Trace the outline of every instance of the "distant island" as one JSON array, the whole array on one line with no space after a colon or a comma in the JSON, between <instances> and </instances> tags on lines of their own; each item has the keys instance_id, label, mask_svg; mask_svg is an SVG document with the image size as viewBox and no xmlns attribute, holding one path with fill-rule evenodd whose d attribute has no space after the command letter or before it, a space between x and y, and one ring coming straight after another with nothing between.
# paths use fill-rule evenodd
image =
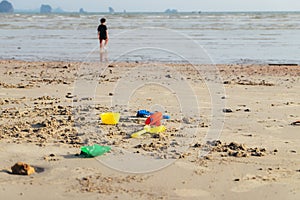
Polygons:
<instances>
[{"instance_id":1,"label":"distant island","mask_svg":"<svg viewBox=\"0 0 300 200\"><path fill-rule=\"evenodd\" d=\"M0 13L11 13L15 12L24 13L39 13L43 14L58 13L75 13L84 14L89 13L83 9L85 8L79 8L77 12L71 11L65 11L59 7L54 9L50 6L52 5L45 4L41 4L40 8L33 9L29 10L24 9L17 9L15 10L13 6L10 2L6 0L2 0L2 1L0 4ZM171 14L178 13L178 10L176 9L167 9L163 12L166 13ZM108 7L108 13L113 14L117 13L119 12L115 12L114 8L110 7ZM123 10L123 13L126 13L126 10Z\"/></svg>"},{"instance_id":2,"label":"distant island","mask_svg":"<svg viewBox=\"0 0 300 200\"><path fill-rule=\"evenodd\" d=\"M165 10L165 13L177 13L179 12L175 9L169 9Z\"/></svg>"},{"instance_id":3,"label":"distant island","mask_svg":"<svg viewBox=\"0 0 300 200\"><path fill-rule=\"evenodd\" d=\"M52 7L50 5L46 5L42 4L40 8L40 13L41 13L45 14L53 12L52 11Z\"/></svg>"},{"instance_id":4,"label":"distant island","mask_svg":"<svg viewBox=\"0 0 300 200\"><path fill-rule=\"evenodd\" d=\"M14 11L13 5L9 2L5 0L3 0L0 4L0 13L13 13Z\"/></svg>"},{"instance_id":5,"label":"distant island","mask_svg":"<svg viewBox=\"0 0 300 200\"><path fill-rule=\"evenodd\" d=\"M109 13L114 14L115 12L115 10L111 7L107 8L109 9Z\"/></svg>"},{"instance_id":6,"label":"distant island","mask_svg":"<svg viewBox=\"0 0 300 200\"><path fill-rule=\"evenodd\" d=\"M79 14L80 12L82 14L87 13L86 10L85 12L83 8L80 8L79 10Z\"/></svg>"},{"instance_id":7,"label":"distant island","mask_svg":"<svg viewBox=\"0 0 300 200\"><path fill-rule=\"evenodd\" d=\"M65 11L61 8L60 7L52 9L54 8L50 7L52 6L47 4L43 4L39 7L41 8L27 10L23 9L18 9L14 12L25 13L39 13L43 14L58 13L74 13L85 14L89 12L83 9L85 8L79 8L77 12L75 11ZM115 13L115 11L112 7L108 7L108 13L113 14ZM124 13L126 12L124 9ZM5 1L7 0L3 0Z\"/></svg>"}]
</instances>

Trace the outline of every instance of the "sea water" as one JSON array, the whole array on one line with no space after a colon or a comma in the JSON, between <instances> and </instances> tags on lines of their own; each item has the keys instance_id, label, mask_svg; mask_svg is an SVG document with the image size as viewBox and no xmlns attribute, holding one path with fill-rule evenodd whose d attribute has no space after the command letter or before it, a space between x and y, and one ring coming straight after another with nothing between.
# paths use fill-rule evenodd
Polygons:
<instances>
[{"instance_id":1,"label":"sea water","mask_svg":"<svg viewBox=\"0 0 300 200\"><path fill-rule=\"evenodd\" d=\"M100 60L99 47L99 42L97 38L97 29L100 17L106 17L110 38L108 48L105 52L105 59L109 60L132 61L146 61L179 62L185 61L192 62L201 62L209 57L211 63L225 64L234 63L300 63L300 12L242 12L240 13L179 13L175 14L155 13L125 13L113 14L101 13L79 14L75 13L51 14L44 15L40 14L0 14L0 59L13 59L33 61L44 60L75 61L96 61Z\"/></svg>"}]
</instances>

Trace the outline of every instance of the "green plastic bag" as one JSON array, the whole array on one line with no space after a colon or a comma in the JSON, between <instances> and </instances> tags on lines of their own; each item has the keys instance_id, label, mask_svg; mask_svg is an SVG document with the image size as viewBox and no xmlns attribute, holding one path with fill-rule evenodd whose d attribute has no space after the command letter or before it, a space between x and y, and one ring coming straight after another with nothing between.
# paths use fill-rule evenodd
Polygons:
<instances>
[{"instance_id":1,"label":"green plastic bag","mask_svg":"<svg viewBox=\"0 0 300 200\"><path fill-rule=\"evenodd\" d=\"M92 145L94 146L83 146L81 147L81 151L80 155L87 157L94 157L102 155L107 152L111 150L111 147L107 146L101 146L97 144Z\"/></svg>"}]
</instances>

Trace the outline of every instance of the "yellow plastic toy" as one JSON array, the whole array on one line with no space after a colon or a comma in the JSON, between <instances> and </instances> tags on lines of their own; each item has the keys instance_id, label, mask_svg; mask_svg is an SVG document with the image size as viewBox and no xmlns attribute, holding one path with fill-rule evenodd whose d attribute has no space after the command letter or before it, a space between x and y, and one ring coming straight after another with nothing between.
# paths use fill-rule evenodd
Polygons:
<instances>
[{"instance_id":1,"label":"yellow plastic toy","mask_svg":"<svg viewBox=\"0 0 300 200\"><path fill-rule=\"evenodd\" d=\"M148 125L145 125L143 130L136 132L131 135L132 138L137 138L141 136L142 134L147 133L160 133L165 131L166 129L166 127L162 125L160 126L152 127Z\"/></svg>"},{"instance_id":2,"label":"yellow plastic toy","mask_svg":"<svg viewBox=\"0 0 300 200\"><path fill-rule=\"evenodd\" d=\"M120 118L120 113L107 112L109 113L104 113L100 114L100 116L102 123L112 125L114 125L118 123Z\"/></svg>"}]
</instances>

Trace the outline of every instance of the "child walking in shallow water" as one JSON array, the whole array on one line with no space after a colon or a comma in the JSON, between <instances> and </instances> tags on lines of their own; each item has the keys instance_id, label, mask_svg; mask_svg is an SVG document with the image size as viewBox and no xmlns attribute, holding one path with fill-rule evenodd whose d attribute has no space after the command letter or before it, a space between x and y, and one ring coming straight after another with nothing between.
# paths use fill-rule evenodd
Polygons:
<instances>
[{"instance_id":1,"label":"child walking in shallow water","mask_svg":"<svg viewBox=\"0 0 300 200\"><path fill-rule=\"evenodd\" d=\"M105 25L106 20L105 18L101 18L100 21L101 24L99 25L97 29L98 33L98 38L100 42L100 50L101 50L105 49L108 43L109 35L108 37L108 32L106 24ZM103 45L103 41L105 41L104 43Z\"/></svg>"}]
</instances>

